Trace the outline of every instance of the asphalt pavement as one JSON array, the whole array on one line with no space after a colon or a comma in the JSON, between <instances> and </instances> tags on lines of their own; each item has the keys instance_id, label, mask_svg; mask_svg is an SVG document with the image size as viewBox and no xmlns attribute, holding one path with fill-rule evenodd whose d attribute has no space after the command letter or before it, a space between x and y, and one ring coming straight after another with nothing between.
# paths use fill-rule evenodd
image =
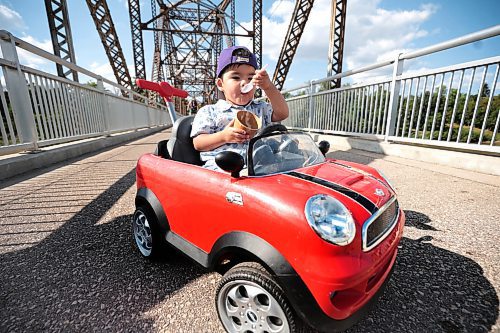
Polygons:
<instances>
[{"instance_id":1,"label":"asphalt pavement","mask_svg":"<svg viewBox=\"0 0 500 333\"><path fill-rule=\"evenodd\" d=\"M132 246L131 219L134 209L136 160L144 153L153 151L156 142L169 136L166 131L151 136L2 182L0 186L0 332L215 332L225 332L219 323L215 307L215 287L222 277L206 271L178 253L152 264L141 258ZM371 313L348 332L500 332L499 310L500 270L500 178L419 162L358 151L337 151L329 153L330 157L368 164L383 170L397 189L400 205L404 209L407 221L394 272L385 292Z\"/></svg>"}]
</instances>

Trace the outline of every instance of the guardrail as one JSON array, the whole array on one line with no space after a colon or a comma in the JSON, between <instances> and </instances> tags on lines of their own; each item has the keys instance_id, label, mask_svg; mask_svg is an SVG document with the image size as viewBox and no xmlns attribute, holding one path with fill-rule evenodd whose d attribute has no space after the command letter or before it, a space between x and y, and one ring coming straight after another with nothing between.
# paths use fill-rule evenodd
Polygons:
<instances>
[{"instance_id":1,"label":"guardrail","mask_svg":"<svg viewBox=\"0 0 500 333\"><path fill-rule=\"evenodd\" d=\"M403 67L405 60L412 59L500 35L500 24L491 28L412 52L399 54L395 59L381 62L318 80L311 80L309 84L284 91L290 110L290 117L282 123L289 127L304 129L322 133L335 134L396 142L406 142L488 153L500 153L499 121L500 117L500 95L496 94L500 63L500 56L460 64L413 74L403 74ZM337 78L348 77L392 65L393 76L367 83L358 83L339 88L319 91L318 87L330 87L330 82Z\"/></svg>"},{"instance_id":2,"label":"guardrail","mask_svg":"<svg viewBox=\"0 0 500 333\"><path fill-rule=\"evenodd\" d=\"M0 87L0 155L27 150L36 150L44 146L137 129L172 124L167 107L134 92L74 64L61 59L16 37L5 31L0 31L0 45L2 52L0 63L3 73L3 81ZM60 64L67 68L78 72L79 76L95 80L96 85L83 84L69 80L20 64L19 59L18 48L47 61ZM125 92L128 97L116 95L105 89L105 84L114 88L119 92ZM169 103L168 108L173 112L173 104Z\"/></svg>"}]
</instances>

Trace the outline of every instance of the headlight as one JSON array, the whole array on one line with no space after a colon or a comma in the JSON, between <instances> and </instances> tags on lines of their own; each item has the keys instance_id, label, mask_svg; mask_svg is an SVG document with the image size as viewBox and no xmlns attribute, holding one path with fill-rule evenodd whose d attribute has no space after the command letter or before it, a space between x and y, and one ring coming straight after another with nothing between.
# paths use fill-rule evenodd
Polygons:
<instances>
[{"instance_id":1,"label":"headlight","mask_svg":"<svg viewBox=\"0 0 500 333\"><path fill-rule=\"evenodd\" d=\"M350 212L341 202L334 198L324 194L317 194L308 199L305 208L305 213L307 221L314 231L323 239L331 243L342 246L350 244L353 240L356 232L355 224Z\"/></svg>"}]
</instances>

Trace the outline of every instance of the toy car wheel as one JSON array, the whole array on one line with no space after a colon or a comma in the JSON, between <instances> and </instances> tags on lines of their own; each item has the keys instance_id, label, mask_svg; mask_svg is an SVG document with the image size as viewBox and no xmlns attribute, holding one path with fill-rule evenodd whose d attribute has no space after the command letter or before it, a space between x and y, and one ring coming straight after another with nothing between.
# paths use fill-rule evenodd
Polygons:
<instances>
[{"instance_id":1,"label":"toy car wheel","mask_svg":"<svg viewBox=\"0 0 500 333\"><path fill-rule=\"evenodd\" d=\"M227 332L249 332L292 333L302 331L297 325L296 318L286 299L283 291L272 276L258 263L242 263L229 270L224 276L218 287L216 295L216 305L219 317Z\"/></svg>"},{"instance_id":2,"label":"toy car wheel","mask_svg":"<svg viewBox=\"0 0 500 333\"><path fill-rule=\"evenodd\" d=\"M150 258L155 258L159 256L160 250L163 246L160 230L155 215L150 213L150 210L143 206L138 206L132 218L134 241L137 248L143 257Z\"/></svg>"}]
</instances>

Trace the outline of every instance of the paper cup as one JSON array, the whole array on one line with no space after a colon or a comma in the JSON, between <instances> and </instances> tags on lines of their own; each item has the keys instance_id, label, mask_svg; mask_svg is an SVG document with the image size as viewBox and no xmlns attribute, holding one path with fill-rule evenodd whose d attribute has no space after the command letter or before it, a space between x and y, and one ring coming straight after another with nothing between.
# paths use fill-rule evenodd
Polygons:
<instances>
[{"instance_id":1,"label":"paper cup","mask_svg":"<svg viewBox=\"0 0 500 333\"><path fill-rule=\"evenodd\" d=\"M234 125L237 128L243 129L245 132L251 136L254 136L255 134L261 126L261 119L252 113L248 111L243 110L237 112L237 115L235 120Z\"/></svg>"}]
</instances>

